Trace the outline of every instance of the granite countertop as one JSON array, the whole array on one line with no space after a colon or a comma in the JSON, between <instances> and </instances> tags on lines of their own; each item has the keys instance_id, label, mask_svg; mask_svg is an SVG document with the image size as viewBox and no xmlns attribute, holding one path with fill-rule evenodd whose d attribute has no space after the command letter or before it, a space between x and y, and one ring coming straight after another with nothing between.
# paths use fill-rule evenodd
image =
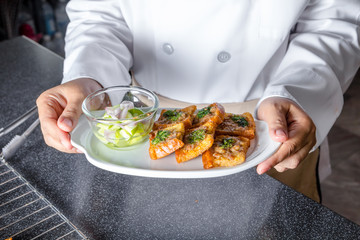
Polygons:
<instances>
[{"instance_id":1,"label":"granite countertop","mask_svg":"<svg viewBox=\"0 0 360 240\"><path fill-rule=\"evenodd\" d=\"M89 163L83 154L68 154L59 152L47 146L42 138L39 126L29 137L24 145L13 158L5 160L28 181L72 223L89 239L360 239L360 227L339 215L266 175L258 176L254 168L230 176L202 179L167 179L139 177L113 173L97 168ZM0 126L2 127L35 105L35 101L41 92L61 82L63 59L37 44L23 37L18 38L0 43L0 93L1 97L0 104L1 113ZM0 138L0 147L4 146L14 134L21 134L35 118L35 116L9 134ZM1 215L0 217L0 237L5 238L7 233L1 231Z\"/></svg>"}]
</instances>

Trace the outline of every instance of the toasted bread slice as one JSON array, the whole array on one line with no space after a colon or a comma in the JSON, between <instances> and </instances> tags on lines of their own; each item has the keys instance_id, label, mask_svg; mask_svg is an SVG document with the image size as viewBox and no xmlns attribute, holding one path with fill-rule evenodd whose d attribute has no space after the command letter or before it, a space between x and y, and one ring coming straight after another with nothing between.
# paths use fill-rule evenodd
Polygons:
<instances>
[{"instance_id":1,"label":"toasted bread slice","mask_svg":"<svg viewBox=\"0 0 360 240\"><path fill-rule=\"evenodd\" d=\"M179 124L174 124L168 127L150 132L149 138L150 142L149 153L151 159L155 160L166 156L174 152L179 148L183 147L184 143L182 140L185 133L185 128L183 123L177 123Z\"/></svg>"},{"instance_id":2,"label":"toasted bread slice","mask_svg":"<svg viewBox=\"0 0 360 240\"><path fill-rule=\"evenodd\" d=\"M189 129L185 131L184 142L184 146L181 148L175 151L175 155L177 163L185 162L197 157L211 147L214 141L215 126L213 122L208 122L198 127Z\"/></svg>"},{"instance_id":3,"label":"toasted bread slice","mask_svg":"<svg viewBox=\"0 0 360 240\"><path fill-rule=\"evenodd\" d=\"M226 113L223 122L217 126L215 135L230 135L248 137L246 138L252 139L255 137L255 133L256 127L254 119L251 113L247 112L246 112L242 114L238 114Z\"/></svg>"},{"instance_id":4,"label":"toasted bread slice","mask_svg":"<svg viewBox=\"0 0 360 240\"><path fill-rule=\"evenodd\" d=\"M246 154L248 149L250 145L250 141L248 138L236 136L224 135L217 135L211 148L206 151L202 156L202 160L204 168L207 169L215 167L229 167L238 165L244 162L246 158Z\"/></svg>"},{"instance_id":5,"label":"toasted bread slice","mask_svg":"<svg viewBox=\"0 0 360 240\"><path fill-rule=\"evenodd\" d=\"M193 122L193 127L197 127L209 121L211 121L216 125L220 124L223 120L225 116L225 111L224 107L220 104L216 103L214 103L210 105L201 109L195 114Z\"/></svg>"},{"instance_id":6,"label":"toasted bread slice","mask_svg":"<svg viewBox=\"0 0 360 240\"><path fill-rule=\"evenodd\" d=\"M195 109L196 111L196 105L192 105L182 109L169 110L165 109L162 110L159 118L154 124L153 129L162 129L181 122L184 123L185 130L191 127L194 115Z\"/></svg>"}]
</instances>

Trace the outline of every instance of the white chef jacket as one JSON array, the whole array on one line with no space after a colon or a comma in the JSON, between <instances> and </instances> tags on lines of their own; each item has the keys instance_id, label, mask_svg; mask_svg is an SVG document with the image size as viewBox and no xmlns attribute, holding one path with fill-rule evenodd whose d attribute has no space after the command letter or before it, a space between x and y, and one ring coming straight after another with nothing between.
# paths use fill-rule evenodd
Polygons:
<instances>
[{"instance_id":1,"label":"white chef jacket","mask_svg":"<svg viewBox=\"0 0 360 240\"><path fill-rule=\"evenodd\" d=\"M170 98L192 103L237 102L260 98L260 102L269 97L276 96L288 98L298 103L313 120L317 128L317 147L322 142L341 111L343 104L343 93L348 87L360 64L359 28L360 0L187 0L71 0L67 7L70 22L66 36L66 58L64 64L64 82L83 77L93 78L106 87L114 85L130 85L129 69L134 72L136 80L144 87Z\"/></svg>"}]
</instances>

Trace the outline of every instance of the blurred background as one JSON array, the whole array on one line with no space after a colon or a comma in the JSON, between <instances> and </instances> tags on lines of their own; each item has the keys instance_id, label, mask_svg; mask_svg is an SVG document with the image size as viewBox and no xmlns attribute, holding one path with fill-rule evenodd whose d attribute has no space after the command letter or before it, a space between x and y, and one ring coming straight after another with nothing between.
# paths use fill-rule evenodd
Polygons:
<instances>
[{"instance_id":1,"label":"blurred background","mask_svg":"<svg viewBox=\"0 0 360 240\"><path fill-rule=\"evenodd\" d=\"M360 225L360 93L360 71L358 71L351 85L344 95L344 106L342 112L329 133L328 137L332 170L331 174L325 180L321 182L322 200L322 204L343 216Z\"/></svg>"},{"instance_id":2,"label":"blurred background","mask_svg":"<svg viewBox=\"0 0 360 240\"><path fill-rule=\"evenodd\" d=\"M0 41L23 35L41 44L47 48L61 56L64 56L64 38L67 25L69 21L65 9L68 0L0 0Z\"/></svg>"},{"instance_id":3,"label":"blurred background","mask_svg":"<svg viewBox=\"0 0 360 240\"><path fill-rule=\"evenodd\" d=\"M342 113L331 130L328 139L329 143L332 168L332 173L325 179L321 182L322 204L343 216L360 225L360 93L360 73L359 71L353 82L348 90L344 95L345 103ZM64 38L67 25L69 21L65 11L65 7L69 0L0 0L0 41L9 39L23 35L42 45L60 56L64 56Z\"/></svg>"}]
</instances>

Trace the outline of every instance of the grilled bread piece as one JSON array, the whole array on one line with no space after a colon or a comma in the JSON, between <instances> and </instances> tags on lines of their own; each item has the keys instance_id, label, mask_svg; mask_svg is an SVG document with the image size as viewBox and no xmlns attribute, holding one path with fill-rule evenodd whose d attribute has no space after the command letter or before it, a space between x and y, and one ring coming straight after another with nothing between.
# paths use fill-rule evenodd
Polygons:
<instances>
[{"instance_id":1,"label":"grilled bread piece","mask_svg":"<svg viewBox=\"0 0 360 240\"><path fill-rule=\"evenodd\" d=\"M251 113L247 112L246 112L242 114L238 114L226 113L223 122L217 126L216 131L216 135L230 135L248 137L246 138L253 139L255 136L255 131L256 127L254 119Z\"/></svg>"},{"instance_id":2,"label":"grilled bread piece","mask_svg":"<svg viewBox=\"0 0 360 240\"><path fill-rule=\"evenodd\" d=\"M182 109L168 110L164 109L162 110L159 118L154 124L153 129L159 129L168 127L168 126L176 124L181 122L184 123L185 129L190 128L192 124L193 119L195 110L196 110L196 105L192 105Z\"/></svg>"},{"instance_id":3,"label":"grilled bread piece","mask_svg":"<svg viewBox=\"0 0 360 240\"><path fill-rule=\"evenodd\" d=\"M250 145L250 141L248 138L236 136L224 135L217 135L211 148L205 152L202 156L202 160L204 168L207 169L215 167L229 167L239 165L245 161L247 151Z\"/></svg>"},{"instance_id":4,"label":"grilled bread piece","mask_svg":"<svg viewBox=\"0 0 360 240\"><path fill-rule=\"evenodd\" d=\"M216 125L210 121L196 128L192 128L185 131L184 142L185 143L183 147L175 151L176 161L179 163L188 161L200 155L204 152L211 147L214 141L214 136Z\"/></svg>"},{"instance_id":5,"label":"grilled bread piece","mask_svg":"<svg viewBox=\"0 0 360 240\"><path fill-rule=\"evenodd\" d=\"M182 140L185 133L184 123L180 122L180 123L172 125L168 127L150 132L149 138L150 142L149 153L151 159L155 160L166 156L174 152L179 148L183 147L184 143Z\"/></svg>"},{"instance_id":6,"label":"grilled bread piece","mask_svg":"<svg viewBox=\"0 0 360 240\"><path fill-rule=\"evenodd\" d=\"M194 117L193 123L193 127L197 127L209 121L212 121L216 125L220 124L223 120L225 116L225 110L223 106L217 103L214 103L210 105L199 110Z\"/></svg>"}]
</instances>

